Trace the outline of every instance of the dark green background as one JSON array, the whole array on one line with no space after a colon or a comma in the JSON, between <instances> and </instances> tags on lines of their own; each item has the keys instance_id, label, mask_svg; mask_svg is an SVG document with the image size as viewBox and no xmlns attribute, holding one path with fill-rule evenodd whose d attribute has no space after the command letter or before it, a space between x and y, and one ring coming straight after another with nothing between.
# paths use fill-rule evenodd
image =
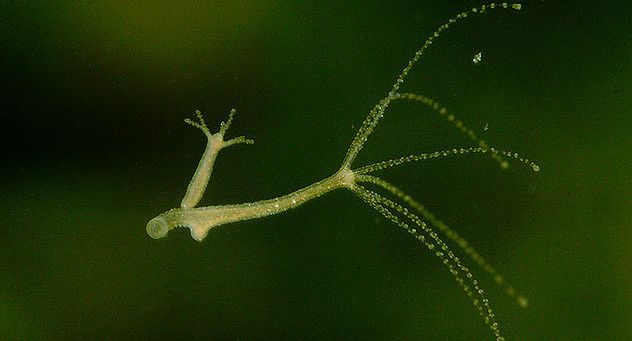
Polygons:
<instances>
[{"instance_id":1,"label":"dark green background","mask_svg":"<svg viewBox=\"0 0 632 341\"><path fill-rule=\"evenodd\" d=\"M439 0L340 3L283 1L141 2L114 1L4 2L0 5L0 142L2 146L0 178L0 339L115 339L150 338L269 339L492 339L492 335L449 274L421 245L345 191L331 193L286 214L215 228L201 244L192 240L187 230L177 228L164 240L151 240L145 233L145 223L159 213L178 205L204 147L203 134L181 122L199 108L214 129L233 106L239 111L229 135L254 137L256 145L231 147L220 155L203 204L224 204L258 200L285 194L330 175L338 166L355 131L372 105L385 95L399 72L428 35L449 17L480 2ZM526 1L522 11L495 11L457 24L434 43L403 88L438 99L496 146L519 152L541 163L539 175L518 163L504 171L486 157L472 156L412 164L379 174L402 187L471 241L532 302L529 310L520 309L484 275L480 276L506 336L512 339L632 339L632 65L632 7L624 1L601 2ZM401 103L392 107L355 165L407 154L472 145L425 107ZM470 61L478 51L484 55L480 65Z\"/></svg>"}]
</instances>

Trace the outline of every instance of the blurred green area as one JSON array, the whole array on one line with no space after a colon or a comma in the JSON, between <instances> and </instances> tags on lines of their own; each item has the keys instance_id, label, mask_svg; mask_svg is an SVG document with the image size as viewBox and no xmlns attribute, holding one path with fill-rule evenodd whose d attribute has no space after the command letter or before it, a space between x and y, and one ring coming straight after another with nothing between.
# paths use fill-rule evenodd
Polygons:
<instances>
[{"instance_id":1,"label":"blurred green area","mask_svg":"<svg viewBox=\"0 0 632 341\"><path fill-rule=\"evenodd\" d=\"M181 122L198 108L215 128L233 106L239 110L230 133L255 138L255 146L236 146L220 154L204 204L240 203L278 196L315 182L335 171L365 114L390 88L396 76L429 34L447 19L472 6L472 1L438 1L345 3L280 1L146 2L102 1L44 2L4 2L0 5L1 137L4 150L0 173L0 339L134 339L138 338L281 339L488 339L493 337L447 271L416 242L346 191L334 192L285 214L216 228L199 244L180 228L163 240L151 240L145 233L145 223L155 215L178 205L204 147L203 135ZM455 25L432 45L403 88L437 99L495 145L518 152L541 163L538 175L518 163L504 171L487 158L475 156L412 164L378 174L410 193L463 235L532 302L524 311L478 271L505 335L512 339L632 340L632 270L632 81L630 4L618 2L524 2L522 11L494 11ZM406 103L393 105L357 161L357 166L391 157L472 145L430 110ZM480 52L483 60L475 65L471 59Z\"/></svg>"}]
</instances>

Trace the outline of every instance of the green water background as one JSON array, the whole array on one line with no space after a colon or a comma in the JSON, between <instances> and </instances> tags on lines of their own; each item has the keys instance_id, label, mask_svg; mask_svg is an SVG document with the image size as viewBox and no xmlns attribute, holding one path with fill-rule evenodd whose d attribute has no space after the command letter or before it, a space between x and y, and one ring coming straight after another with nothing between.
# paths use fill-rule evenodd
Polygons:
<instances>
[{"instance_id":1,"label":"green water background","mask_svg":"<svg viewBox=\"0 0 632 341\"><path fill-rule=\"evenodd\" d=\"M214 228L203 243L194 242L184 228L173 231L165 240L151 240L145 233L145 223L157 214L178 205L204 147L203 135L181 122L199 108L214 128L234 106L239 112L229 134L253 137L256 145L231 147L220 155L203 205L238 203L282 195L319 180L336 170L352 137L372 105L385 96L400 70L432 31L459 11L482 3L467 1L407 1L342 3L277 1L167 2L71 1L25 3L1 2L0 11L2 163L0 169L0 339L8 339L416 339L491 339L491 334L447 271L419 244L346 191L334 192L286 214ZM523 311L478 271L504 332L510 339L547 340L632 339L632 209L632 6L623 2L528 1L520 12L497 11L457 24L436 41L407 80L403 89L436 98L496 146L517 151L541 164L539 175L517 163L505 171L487 158L475 156L413 164L379 174L402 187L467 238L502 273L530 299L531 307ZM404 103L392 106L355 165L408 154L472 145L430 110ZM481 51L482 63L471 61Z\"/></svg>"}]
</instances>

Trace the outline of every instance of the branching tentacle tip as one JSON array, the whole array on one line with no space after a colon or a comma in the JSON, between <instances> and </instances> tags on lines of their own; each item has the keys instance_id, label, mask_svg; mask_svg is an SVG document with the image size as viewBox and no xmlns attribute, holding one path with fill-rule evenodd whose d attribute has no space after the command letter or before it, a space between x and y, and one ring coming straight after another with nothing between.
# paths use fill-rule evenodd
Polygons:
<instances>
[{"instance_id":1,"label":"branching tentacle tip","mask_svg":"<svg viewBox=\"0 0 632 341\"><path fill-rule=\"evenodd\" d=\"M196 110L195 113L199 120L199 123L204 127L206 127L205 120L204 122L203 116L201 112L202 111Z\"/></svg>"},{"instance_id":2,"label":"branching tentacle tip","mask_svg":"<svg viewBox=\"0 0 632 341\"><path fill-rule=\"evenodd\" d=\"M226 125L223 125L224 130L228 129L228 128L232 123L234 116L236 113L236 109L232 108L229 113L228 119L225 124Z\"/></svg>"}]
</instances>

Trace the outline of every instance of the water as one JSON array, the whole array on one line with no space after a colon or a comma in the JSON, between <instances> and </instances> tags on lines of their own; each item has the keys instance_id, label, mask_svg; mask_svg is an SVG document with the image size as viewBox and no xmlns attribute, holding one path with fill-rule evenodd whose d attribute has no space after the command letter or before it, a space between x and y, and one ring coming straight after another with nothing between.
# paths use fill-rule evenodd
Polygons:
<instances>
[{"instance_id":1,"label":"water","mask_svg":"<svg viewBox=\"0 0 632 341\"><path fill-rule=\"evenodd\" d=\"M0 337L28 339L122 339L154 337L230 339L328 338L489 339L491 334L442 265L418 243L347 192L335 192L282 215L227 226L211 232L203 243L194 242L184 228L158 242L146 236L146 220L179 203L205 144L202 137L181 121L200 108L214 127L232 106L239 110L238 131L257 143L220 155L204 204L240 203L282 195L326 177L336 169L365 114L388 91L399 71L429 33L445 20L473 4L434 2L344 5L243 2L222 7L191 5L122 8L109 2L75 2L59 5L3 4L3 105L0 116L5 154L0 181L0 253ZM416 164L379 174L397 184L460 232L529 299L530 309L522 310L487 279L480 279L508 339L630 339L632 325L626 314L630 304L630 209L630 80L628 4L524 3L521 12L498 13L456 25L435 42L403 86L436 99L495 144L540 162L540 174L514 163L504 171L495 162L477 156ZM431 111L404 104L390 109L357 161L358 165L417 152L471 145ZM481 50L485 58L475 65L471 57Z\"/></svg>"}]
</instances>

